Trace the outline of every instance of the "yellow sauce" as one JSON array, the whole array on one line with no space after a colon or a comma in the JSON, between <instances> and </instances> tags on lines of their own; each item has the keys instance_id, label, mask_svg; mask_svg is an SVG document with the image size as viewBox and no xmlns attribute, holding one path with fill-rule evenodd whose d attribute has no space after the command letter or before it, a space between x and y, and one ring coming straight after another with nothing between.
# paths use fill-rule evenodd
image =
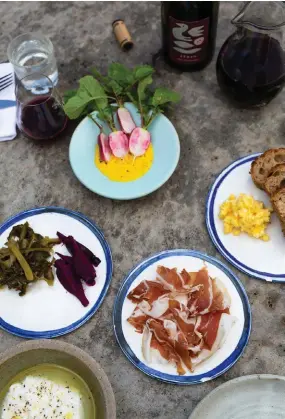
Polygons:
<instances>
[{"instance_id":1,"label":"yellow sauce","mask_svg":"<svg viewBox=\"0 0 285 419\"><path fill-rule=\"evenodd\" d=\"M102 174L103 174L109 179L113 181L120 182L128 182L136 180L140 178L146 174L152 166L154 153L152 145L151 143L144 155L135 158L130 153L122 159L116 157L112 155L110 161L107 163L100 161L100 157L99 148L96 144L95 157L95 164Z\"/></svg>"},{"instance_id":2,"label":"yellow sauce","mask_svg":"<svg viewBox=\"0 0 285 419\"><path fill-rule=\"evenodd\" d=\"M237 236L244 232L250 236L264 241L268 241L270 237L266 233L266 229L270 221L271 214L271 210L265 207L263 203L254 199L251 195L241 194L237 197L232 194L220 207L219 218L224 222L224 234L232 234Z\"/></svg>"}]
</instances>

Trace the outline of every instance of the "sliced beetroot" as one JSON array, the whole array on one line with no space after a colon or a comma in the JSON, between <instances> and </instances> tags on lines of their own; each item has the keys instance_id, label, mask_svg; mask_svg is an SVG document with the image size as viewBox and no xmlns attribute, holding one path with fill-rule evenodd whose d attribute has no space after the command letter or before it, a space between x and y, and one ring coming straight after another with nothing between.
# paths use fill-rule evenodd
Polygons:
<instances>
[{"instance_id":1,"label":"sliced beetroot","mask_svg":"<svg viewBox=\"0 0 285 419\"><path fill-rule=\"evenodd\" d=\"M77 241L71 236L67 237L58 232L57 234L60 239L66 246L72 256L72 264L75 272L78 277L91 286L95 284L95 280L96 274L93 264L89 259L89 258L84 251Z\"/></svg>"},{"instance_id":2,"label":"sliced beetroot","mask_svg":"<svg viewBox=\"0 0 285 419\"><path fill-rule=\"evenodd\" d=\"M135 123L130 113L127 108L121 107L119 107L117 112L118 120L123 131L127 134L131 134L131 133L136 127Z\"/></svg>"},{"instance_id":3,"label":"sliced beetroot","mask_svg":"<svg viewBox=\"0 0 285 419\"><path fill-rule=\"evenodd\" d=\"M150 144L151 139L150 137L150 133L146 130L144 128L136 127L132 132L130 137L129 144L129 149L131 153L135 156L140 156L144 154L148 148Z\"/></svg>"},{"instance_id":4,"label":"sliced beetroot","mask_svg":"<svg viewBox=\"0 0 285 419\"><path fill-rule=\"evenodd\" d=\"M71 264L72 266L73 264L73 258L72 256L64 255L58 252L55 253L63 260L67 263Z\"/></svg>"},{"instance_id":5,"label":"sliced beetroot","mask_svg":"<svg viewBox=\"0 0 285 419\"><path fill-rule=\"evenodd\" d=\"M72 254L73 258L73 263L74 269L76 273L82 280L88 284L93 283L94 279L96 275L94 266L93 266L86 255L79 246L78 244L74 239L74 243L73 245L74 249L74 253Z\"/></svg>"},{"instance_id":6,"label":"sliced beetroot","mask_svg":"<svg viewBox=\"0 0 285 419\"><path fill-rule=\"evenodd\" d=\"M62 259L58 259L55 261L56 273L58 278L63 287L70 293L80 300L83 306L86 307L88 306L89 302L84 293L83 287L81 281L77 277L71 264Z\"/></svg>"},{"instance_id":7,"label":"sliced beetroot","mask_svg":"<svg viewBox=\"0 0 285 419\"><path fill-rule=\"evenodd\" d=\"M96 283L95 279L93 279L95 278L91 279L87 281L85 281L86 285L90 286L94 286Z\"/></svg>"},{"instance_id":8,"label":"sliced beetroot","mask_svg":"<svg viewBox=\"0 0 285 419\"><path fill-rule=\"evenodd\" d=\"M74 256L72 256L64 255L58 252L55 253L63 260L67 263L71 265L74 271L76 272L75 267L74 260ZM85 281L88 286L94 286L96 282L95 279L96 275L96 271L94 270L95 271L95 275L94 278L86 280ZM81 277L77 275L77 280L81 281Z\"/></svg>"},{"instance_id":9,"label":"sliced beetroot","mask_svg":"<svg viewBox=\"0 0 285 419\"><path fill-rule=\"evenodd\" d=\"M82 244L78 242L77 242L78 244L86 255L91 263L96 267L98 267L101 262L102 261L89 250L91 249L89 249Z\"/></svg>"},{"instance_id":10,"label":"sliced beetroot","mask_svg":"<svg viewBox=\"0 0 285 419\"><path fill-rule=\"evenodd\" d=\"M57 235L62 243L65 245L70 253L73 254L73 246L74 240L86 255L91 263L96 267L101 263L101 260L96 256L85 246L79 242L75 240L72 236L66 236L59 232L57 232Z\"/></svg>"},{"instance_id":11,"label":"sliced beetroot","mask_svg":"<svg viewBox=\"0 0 285 419\"><path fill-rule=\"evenodd\" d=\"M66 236L63 234L59 232L57 232L57 235L60 240L66 247L71 254L73 254L74 251L73 246L74 240L72 236Z\"/></svg>"},{"instance_id":12,"label":"sliced beetroot","mask_svg":"<svg viewBox=\"0 0 285 419\"><path fill-rule=\"evenodd\" d=\"M109 144L113 154L118 158L122 158L126 156L129 150L129 141L127 135L122 131L116 131L109 134Z\"/></svg>"},{"instance_id":13,"label":"sliced beetroot","mask_svg":"<svg viewBox=\"0 0 285 419\"><path fill-rule=\"evenodd\" d=\"M106 162L110 161L110 160L112 153L111 149L109 145L109 140L107 135L101 132L98 136L98 141L100 156L100 160Z\"/></svg>"}]
</instances>

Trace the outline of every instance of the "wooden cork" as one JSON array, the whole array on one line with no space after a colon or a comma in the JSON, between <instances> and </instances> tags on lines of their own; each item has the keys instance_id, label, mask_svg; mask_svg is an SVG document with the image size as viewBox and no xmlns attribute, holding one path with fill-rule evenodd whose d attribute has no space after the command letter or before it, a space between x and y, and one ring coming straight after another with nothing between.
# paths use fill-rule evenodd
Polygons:
<instances>
[{"instance_id":1,"label":"wooden cork","mask_svg":"<svg viewBox=\"0 0 285 419\"><path fill-rule=\"evenodd\" d=\"M134 43L133 42L130 34L123 20L119 19L115 20L112 24L114 33L116 38L120 45L121 49L125 51L129 51L133 47Z\"/></svg>"}]
</instances>

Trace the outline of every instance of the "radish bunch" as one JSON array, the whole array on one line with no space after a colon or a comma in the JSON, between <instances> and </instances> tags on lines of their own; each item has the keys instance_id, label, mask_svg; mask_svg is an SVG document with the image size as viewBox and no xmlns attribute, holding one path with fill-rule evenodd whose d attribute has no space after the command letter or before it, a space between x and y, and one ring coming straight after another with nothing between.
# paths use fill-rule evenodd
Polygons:
<instances>
[{"instance_id":1,"label":"radish bunch","mask_svg":"<svg viewBox=\"0 0 285 419\"><path fill-rule=\"evenodd\" d=\"M135 157L143 155L149 147L151 139L148 129L152 122L157 116L166 111L169 105L176 103L180 100L180 94L162 86L152 89L154 68L149 65L140 65L131 69L119 63L113 62L108 68L107 75L103 75L96 69L92 70L93 76L87 75L80 79L78 90L67 92L64 107L65 114L72 120L87 115L99 128L100 132L98 139L101 161L108 162L113 154L116 158L124 158L129 152ZM123 106L129 100L139 111L141 119L140 127L137 127L129 111ZM107 136L93 115L94 110L99 120L108 125L112 132ZM117 107L117 116L121 129L117 130L114 124L114 107Z\"/></svg>"},{"instance_id":2,"label":"radish bunch","mask_svg":"<svg viewBox=\"0 0 285 419\"><path fill-rule=\"evenodd\" d=\"M149 146L151 141L150 134L146 129L136 126L130 113L125 107L119 107L117 111L117 115L121 130L114 130L108 136L101 132L98 137L98 141L100 153L100 160L107 163L110 159L112 154L116 157L123 158L130 152L134 157L141 156L145 153Z\"/></svg>"}]
</instances>

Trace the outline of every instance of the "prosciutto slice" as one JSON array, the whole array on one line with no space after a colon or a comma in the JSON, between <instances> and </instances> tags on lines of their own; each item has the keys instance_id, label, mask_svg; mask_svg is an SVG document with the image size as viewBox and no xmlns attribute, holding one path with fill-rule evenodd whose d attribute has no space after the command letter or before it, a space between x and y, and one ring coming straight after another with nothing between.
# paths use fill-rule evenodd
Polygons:
<instances>
[{"instance_id":1,"label":"prosciutto slice","mask_svg":"<svg viewBox=\"0 0 285 419\"><path fill-rule=\"evenodd\" d=\"M150 317L143 312L137 307L136 307L134 311L130 317L127 320L136 330L139 333L143 333L144 329L145 326L147 321Z\"/></svg>"},{"instance_id":2,"label":"prosciutto slice","mask_svg":"<svg viewBox=\"0 0 285 419\"><path fill-rule=\"evenodd\" d=\"M146 280L142 282L134 289L128 294L128 299L132 301L134 303L139 303L144 300L148 301L151 304L160 297L169 293L169 290L159 283L160 282Z\"/></svg>"},{"instance_id":3,"label":"prosciutto slice","mask_svg":"<svg viewBox=\"0 0 285 419\"><path fill-rule=\"evenodd\" d=\"M191 277L189 273L184 269L179 274L176 268L171 269L162 266L158 266L157 271L157 281L160 283L174 295L177 293L188 293L194 291L193 286L191 283Z\"/></svg>"},{"instance_id":4,"label":"prosciutto slice","mask_svg":"<svg viewBox=\"0 0 285 419\"><path fill-rule=\"evenodd\" d=\"M147 326L150 332L152 332L151 348L158 350L161 356L167 360L176 364L177 370L179 375L183 375L186 371L183 367L183 363L191 372L192 368L192 365L189 352L183 348L177 340L172 338L167 332L162 321L150 319L147 322Z\"/></svg>"},{"instance_id":5,"label":"prosciutto slice","mask_svg":"<svg viewBox=\"0 0 285 419\"><path fill-rule=\"evenodd\" d=\"M196 366L214 354L223 345L231 327L235 323L230 313L231 298L222 281L210 277L206 267L197 272L188 273L185 269L180 273L175 269L158 266L156 281L143 281L129 293L128 297L136 306L128 321L142 337L142 353L147 362L151 362L155 360L159 362L173 363L176 367L178 374L183 375L187 370L192 372Z\"/></svg>"},{"instance_id":6,"label":"prosciutto slice","mask_svg":"<svg viewBox=\"0 0 285 419\"><path fill-rule=\"evenodd\" d=\"M152 302L152 304L145 300L141 301L138 305L138 308L144 313L149 316L153 318L158 318L164 315L164 313L168 311L169 305L169 298L166 296L162 296L157 299L157 300Z\"/></svg>"},{"instance_id":7,"label":"prosciutto slice","mask_svg":"<svg viewBox=\"0 0 285 419\"><path fill-rule=\"evenodd\" d=\"M196 289L198 286L198 290L192 293L189 298L188 302L189 314L191 316L203 315L211 312L218 311L226 311L230 308L231 301L230 297L224 285L221 281L217 279L213 279L210 277L206 268L204 268L196 273L191 273L192 279L192 284Z\"/></svg>"},{"instance_id":8,"label":"prosciutto slice","mask_svg":"<svg viewBox=\"0 0 285 419\"><path fill-rule=\"evenodd\" d=\"M196 347L201 343L201 338L200 334L197 334L195 328L196 322L196 318L193 317L187 318L188 310L184 305L180 303L175 300L171 300L169 304L169 310L164 314L163 318L172 320L177 326L176 339L183 347L184 349L196 351Z\"/></svg>"},{"instance_id":9,"label":"prosciutto slice","mask_svg":"<svg viewBox=\"0 0 285 419\"><path fill-rule=\"evenodd\" d=\"M196 322L195 329L196 334L203 339L203 347L207 349L211 350L216 340L220 323L220 320L223 313L221 312L212 312L198 317Z\"/></svg>"},{"instance_id":10,"label":"prosciutto slice","mask_svg":"<svg viewBox=\"0 0 285 419\"><path fill-rule=\"evenodd\" d=\"M183 367L182 362L180 357L174 349L172 345L167 342L161 341L158 340L154 334L152 335L151 344L151 348L158 351L162 358L163 358L172 363L176 364L177 371L179 375L184 375L186 372L184 368Z\"/></svg>"},{"instance_id":11,"label":"prosciutto slice","mask_svg":"<svg viewBox=\"0 0 285 419\"><path fill-rule=\"evenodd\" d=\"M192 276L192 285L195 287L199 286L199 289L193 293L191 295L188 301L188 305L189 311L190 316L195 316L204 314L208 313L213 302L213 289L212 280L210 277L206 268L204 268L196 273L192 273L191 278Z\"/></svg>"},{"instance_id":12,"label":"prosciutto slice","mask_svg":"<svg viewBox=\"0 0 285 419\"><path fill-rule=\"evenodd\" d=\"M213 300L210 308L210 312L217 311L222 311L226 312L229 310L231 303L231 298L227 290L222 281L217 278L212 281L213 291Z\"/></svg>"},{"instance_id":13,"label":"prosciutto slice","mask_svg":"<svg viewBox=\"0 0 285 419\"><path fill-rule=\"evenodd\" d=\"M194 367L206 360L210 357L222 347L231 329L236 321L236 318L226 313L211 313L208 316L208 321L202 320L200 326L198 323L198 326L202 331L205 341L205 346L201 351L196 357L191 359L192 363Z\"/></svg>"}]
</instances>

